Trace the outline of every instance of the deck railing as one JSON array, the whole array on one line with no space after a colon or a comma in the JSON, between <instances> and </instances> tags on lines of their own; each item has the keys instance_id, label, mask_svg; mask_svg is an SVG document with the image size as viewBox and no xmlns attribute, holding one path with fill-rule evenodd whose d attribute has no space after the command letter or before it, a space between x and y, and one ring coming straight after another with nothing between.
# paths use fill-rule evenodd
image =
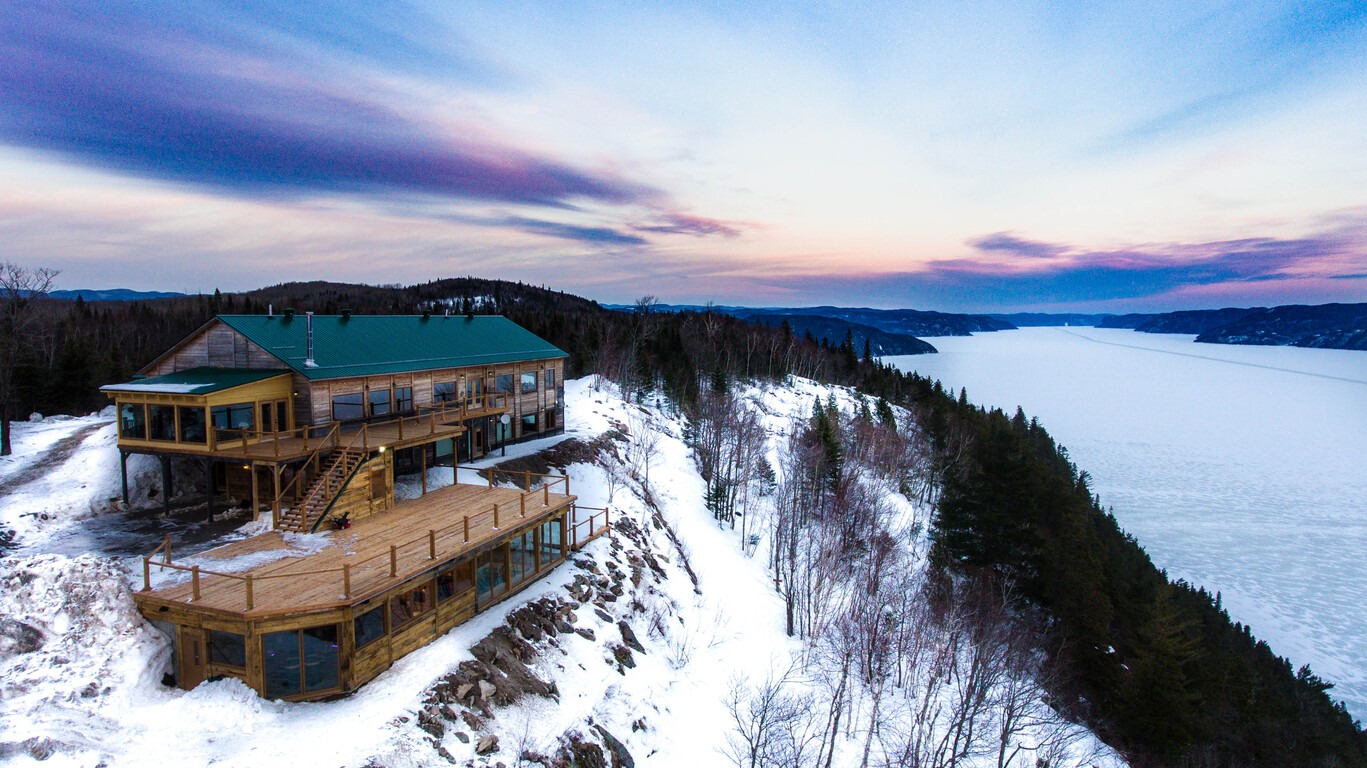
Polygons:
<instances>
[{"instance_id":1,"label":"deck railing","mask_svg":"<svg viewBox=\"0 0 1367 768\"><path fill-rule=\"evenodd\" d=\"M171 562L169 537L155 550L143 558L144 578L143 591L151 591L151 567L190 573L192 602L200 601L203 582L209 577L242 584L245 610L254 610L254 588L263 581L332 574L339 576L339 599L350 600L358 591L357 582L372 584L397 577L406 570L399 567L412 561L427 562L450 558L471 547L471 526L491 522L494 531L542 511L551 507L550 488L562 482L568 495L568 476L554 476L534 490L521 491L517 506L495 504L473 515L466 515L453 524L428 531L426 536L390 545L387 551L338 567L260 575L227 573L208 570L198 565L187 565ZM568 549L577 549L606 531L610 512L606 509L583 507L572 504L566 521L565 542ZM590 512L589 518L577 519L579 511ZM156 560L157 554L163 554L164 559Z\"/></svg>"},{"instance_id":2,"label":"deck railing","mask_svg":"<svg viewBox=\"0 0 1367 768\"><path fill-rule=\"evenodd\" d=\"M271 445L271 458L281 458L281 446L286 446L286 456L334 448L339 434L349 431L349 426L333 420L325 424L298 427L291 430L230 429L214 428L209 429L209 449L216 452L246 455L260 455L260 451L252 451L253 446ZM413 413L360 424L358 430L361 435L361 447L369 449L372 431L386 430L375 442L382 443L395 438L391 430L396 430L398 440L433 434L441 427L506 407L506 395L499 393L416 408Z\"/></svg>"}]
</instances>

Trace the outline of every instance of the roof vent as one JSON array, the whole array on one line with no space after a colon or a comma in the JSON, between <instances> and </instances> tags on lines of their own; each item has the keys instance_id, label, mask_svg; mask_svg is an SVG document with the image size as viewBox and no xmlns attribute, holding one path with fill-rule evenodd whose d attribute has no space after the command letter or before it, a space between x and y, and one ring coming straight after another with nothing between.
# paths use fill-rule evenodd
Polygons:
<instances>
[{"instance_id":1,"label":"roof vent","mask_svg":"<svg viewBox=\"0 0 1367 768\"><path fill-rule=\"evenodd\" d=\"M292 319L295 313L295 309L291 307L287 307L283 309L283 315L286 320Z\"/></svg>"},{"instance_id":2,"label":"roof vent","mask_svg":"<svg viewBox=\"0 0 1367 768\"><path fill-rule=\"evenodd\" d=\"M349 321L352 315L353 309L341 309L341 320L344 322Z\"/></svg>"},{"instance_id":3,"label":"roof vent","mask_svg":"<svg viewBox=\"0 0 1367 768\"><path fill-rule=\"evenodd\" d=\"M432 312L431 308L425 308L422 313L422 320L426 321L430 319Z\"/></svg>"}]
</instances>

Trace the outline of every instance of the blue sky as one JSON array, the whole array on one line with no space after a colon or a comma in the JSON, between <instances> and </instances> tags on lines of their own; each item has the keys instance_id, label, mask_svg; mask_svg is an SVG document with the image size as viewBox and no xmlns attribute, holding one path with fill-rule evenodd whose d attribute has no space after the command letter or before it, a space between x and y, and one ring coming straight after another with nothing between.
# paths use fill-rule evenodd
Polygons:
<instances>
[{"instance_id":1,"label":"blue sky","mask_svg":"<svg viewBox=\"0 0 1367 768\"><path fill-rule=\"evenodd\" d=\"M1367 299L1367 4L946 4L864 3L679 4L154 2L13 4L0 11L0 234L11 262L60 268L62 286L208 291L311 279L394 283L470 274L530 281L614 303L653 293L665 301L771 305L836 304L964 310L1136 310Z\"/></svg>"}]
</instances>

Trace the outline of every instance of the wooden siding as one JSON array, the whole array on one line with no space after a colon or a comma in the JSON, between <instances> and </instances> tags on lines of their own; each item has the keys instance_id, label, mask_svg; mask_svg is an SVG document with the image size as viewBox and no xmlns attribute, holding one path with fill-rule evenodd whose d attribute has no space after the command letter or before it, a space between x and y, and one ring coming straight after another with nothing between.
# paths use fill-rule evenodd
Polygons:
<instances>
[{"instance_id":1,"label":"wooden siding","mask_svg":"<svg viewBox=\"0 0 1367 768\"><path fill-rule=\"evenodd\" d=\"M391 509L394 505L393 480L393 451L385 451L361 464L351 481L339 495L329 513L328 517L345 517L354 522Z\"/></svg>"},{"instance_id":2,"label":"wooden siding","mask_svg":"<svg viewBox=\"0 0 1367 768\"><path fill-rule=\"evenodd\" d=\"M257 369L281 368L284 364L279 358L219 321L216 320L143 371L148 376L157 376L197 367L215 367Z\"/></svg>"}]
</instances>

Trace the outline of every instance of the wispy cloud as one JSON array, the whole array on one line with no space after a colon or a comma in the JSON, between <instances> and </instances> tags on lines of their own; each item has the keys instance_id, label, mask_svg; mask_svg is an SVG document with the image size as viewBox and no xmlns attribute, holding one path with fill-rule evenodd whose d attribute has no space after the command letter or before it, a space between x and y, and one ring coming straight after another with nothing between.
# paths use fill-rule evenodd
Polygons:
<instances>
[{"instance_id":1,"label":"wispy cloud","mask_svg":"<svg viewBox=\"0 0 1367 768\"><path fill-rule=\"evenodd\" d=\"M492 140L473 127L465 135L434 124L360 72L320 74L302 70L267 29L247 30L257 36L229 47L217 43L211 30L163 27L156 6L21 4L6 9L0 35L0 142L59 154L69 161L151 178L199 184L243 193L284 195L321 193L410 194L547 206L566 206L579 199L614 205L655 202L662 194L648 185ZM345 82L347 74L363 82Z\"/></svg>"}]
</instances>

